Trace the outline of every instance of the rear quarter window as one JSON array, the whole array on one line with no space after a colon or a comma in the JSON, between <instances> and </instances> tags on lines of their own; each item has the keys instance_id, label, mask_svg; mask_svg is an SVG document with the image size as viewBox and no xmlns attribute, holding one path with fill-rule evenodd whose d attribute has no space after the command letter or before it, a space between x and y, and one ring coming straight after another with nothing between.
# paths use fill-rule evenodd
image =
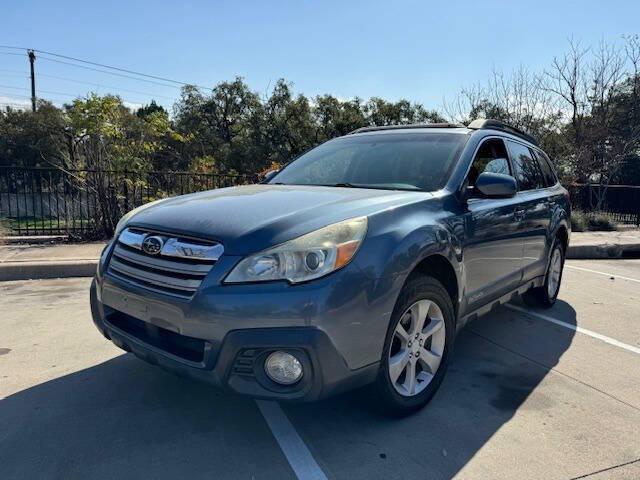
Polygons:
<instances>
[{"instance_id":1,"label":"rear quarter window","mask_svg":"<svg viewBox=\"0 0 640 480\"><path fill-rule=\"evenodd\" d=\"M555 185L558 181L556 176L551 165L550 160L546 154L540 150L535 150L535 151L544 180L545 186L548 187Z\"/></svg>"}]
</instances>

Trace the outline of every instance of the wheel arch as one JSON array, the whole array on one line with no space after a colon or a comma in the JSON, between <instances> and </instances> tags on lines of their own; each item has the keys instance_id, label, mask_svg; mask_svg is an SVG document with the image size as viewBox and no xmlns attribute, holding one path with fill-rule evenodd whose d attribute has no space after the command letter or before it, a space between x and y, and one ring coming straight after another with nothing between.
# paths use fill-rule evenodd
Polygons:
<instances>
[{"instance_id":1,"label":"wheel arch","mask_svg":"<svg viewBox=\"0 0 640 480\"><path fill-rule=\"evenodd\" d=\"M413 269L405 281L405 285L414 275L428 275L440 281L450 296L456 317L458 313L459 297L459 283L455 268L445 256L440 254L434 253L421 260Z\"/></svg>"}]
</instances>

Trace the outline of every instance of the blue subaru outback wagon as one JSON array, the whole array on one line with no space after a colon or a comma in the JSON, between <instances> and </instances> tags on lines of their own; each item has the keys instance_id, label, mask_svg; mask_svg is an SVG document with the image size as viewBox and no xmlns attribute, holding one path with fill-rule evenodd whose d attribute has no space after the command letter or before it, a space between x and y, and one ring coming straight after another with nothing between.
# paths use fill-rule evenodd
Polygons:
<instances>
[{"instance_id":1,"label":"blue subaru outback wagon","mask_svg":"<svg viewBox=\"0 0 640 480\"><path fill-rule=\"evenodd\" d=\"M363 128L314 148L277 172L270 173L262 184L221 189L160 200L131 211L120 221L113 241L104 249L91 290L92 315L97 328L116 345L155 365L247 395L280 400L312 400L371 383L388 408L408 412L427 403L443 381L457 331L469 320L522 293L525 302L548 308L557 298L570 231L570 208L567 191L560 185L550 161L531 136L494 120L477 120L468 125L442 124Z\"/></svg>"}]
</instances>

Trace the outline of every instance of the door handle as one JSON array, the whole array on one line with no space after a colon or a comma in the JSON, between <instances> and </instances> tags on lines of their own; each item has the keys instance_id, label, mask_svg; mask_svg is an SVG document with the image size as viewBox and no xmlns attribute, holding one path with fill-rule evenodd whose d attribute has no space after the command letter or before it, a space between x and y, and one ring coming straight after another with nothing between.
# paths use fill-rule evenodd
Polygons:
<instances>
[{"instance_id":1,"label":"door handle","mask_svg":"<svg viewBox=\"0 0 640 480\"><path fill-rule=\"evenodd\" d=\"M525 209L523 208L516 208L514 211L514 219L517 221L521 221L524 219L525 215Z\"/></svg>"}]
</instances>

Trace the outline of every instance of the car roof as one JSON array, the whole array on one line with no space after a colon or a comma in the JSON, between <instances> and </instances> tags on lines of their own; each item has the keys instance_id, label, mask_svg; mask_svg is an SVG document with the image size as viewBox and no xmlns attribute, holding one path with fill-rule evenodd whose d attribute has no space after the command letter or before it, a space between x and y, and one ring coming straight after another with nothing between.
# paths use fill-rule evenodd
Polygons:
<instances>
[{"instance_id":1,"label":"car roof","mask_svg":"<svg viewBox=\"0 0 640 480\"><path fill-rule=\"evenodd\" d=\"M381 128L372 127L370 128L357 130L346 135L346 137L353 136L387 135L392 134L431 134L444 133L465 134L469 134L473 132L473 130L463 127L441 127L435 128L420 126L397 126Z\"/></svg>"},{"instance_id":2,"label":"car roof","mask_svg":"<svg viewBox=\"0 0 640 480\"><path fill-rule=\"evenodd\" d=\"M482 131L484 136L490 133L503 135L505 134L509 137L522 140L534 146L538 147L537 139L520 129L507 124L501 121L492 119L478 119L473 121L467 126L455 123L441 123L419 124L365 127L354 130L347 135L362 135L400 133L429 133L440 132L449 133L470 134L474 132Z\"/></svg>"}]
</instances>

